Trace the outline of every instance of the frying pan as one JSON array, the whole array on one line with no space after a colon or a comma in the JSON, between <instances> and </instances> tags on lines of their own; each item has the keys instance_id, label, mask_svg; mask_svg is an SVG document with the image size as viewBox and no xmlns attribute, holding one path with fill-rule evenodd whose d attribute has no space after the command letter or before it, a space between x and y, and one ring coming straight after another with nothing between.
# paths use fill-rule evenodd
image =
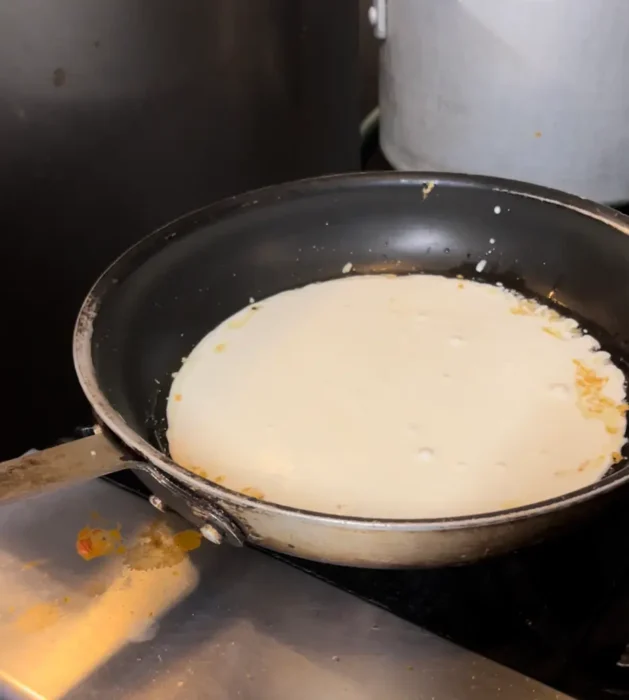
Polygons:
<instances>
[{"instance_id":1,"label":"frying pan","mask_svg":"<svg viewBox=\"0 0 629 700\"><path fill-rule=\"evenodd\" d=\"M432 520L380 520L308 512L253 499L196 476L175 464L168 456L165 438L165 404L172 376L188 353L209 330L248 303L308 283L340 277L345 263L352 262L352 274L431 272L496 282L566 310L594 333L625 371L629 339L629 219L611 209L556 191L517 182L483 177L429 173L374 173L333 176L280 185L234 197L189 214L150 235L121 256L94 285L78 316L73 345L76 374L102 428L89 438L0 465L0 503L129 466L149 474L167 501L191 520L214 542L252 543L281 552L322 561L366 567L417 567L465 562L517 548L577 520L620 493L629 476L625 460L594 485L552 500L500 512Z\"/></svg>"}]
</instances>

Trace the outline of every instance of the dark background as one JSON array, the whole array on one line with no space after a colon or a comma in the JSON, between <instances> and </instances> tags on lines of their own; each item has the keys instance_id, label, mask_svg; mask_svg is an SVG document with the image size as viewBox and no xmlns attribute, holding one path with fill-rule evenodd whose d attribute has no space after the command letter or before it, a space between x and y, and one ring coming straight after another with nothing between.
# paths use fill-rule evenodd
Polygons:
<instances>
[{"instance_id":1,"label":"dark background","mask_svg":"<svg viewBox=\"0 0 629 700\"><path fill-rule=\"evenodd\" d=\"M71 358L71 336L75 315L91 284L108 263L140 237L181 214L229 194L285 180L359 168L359 121L376 97L375 68L377 45L365 20L368 0L185 0L24 0L0 5L0 304L5 413L0 459L14 456L31 447L44 447L91 417L74 376Z\"/></svg>"}]
</instances>

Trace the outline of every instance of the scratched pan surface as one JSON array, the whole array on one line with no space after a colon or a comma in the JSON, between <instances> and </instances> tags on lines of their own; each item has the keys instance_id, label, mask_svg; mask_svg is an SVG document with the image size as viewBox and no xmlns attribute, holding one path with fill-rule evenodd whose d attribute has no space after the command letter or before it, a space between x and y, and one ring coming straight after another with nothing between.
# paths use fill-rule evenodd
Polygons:
<instances>
[{"instance_id":1,"label":"scratched pan surface","mask_svg":"<svg viewBox=\"0 0 629 700\"><path fill-rule=\"evenodd\" d=\"M236 197L190 214L149 236L120 258L94 286L89 304L95 309L91 350L97 384L105 399L137 435L165 453L165 400L173 376L183 359L209 330L248 303L298 286L342 276L342 268L351 261L353 274L428 272L496 282L542 300L577 319L598 338L625 371L629 344L629 219L615 211L572 196L526 184L473 176L396 173L370 173L338 176L282 185ZM624 462L590 490L594 496L601 483L622 482L627 478Z\"/></svg>"}]
</instances>

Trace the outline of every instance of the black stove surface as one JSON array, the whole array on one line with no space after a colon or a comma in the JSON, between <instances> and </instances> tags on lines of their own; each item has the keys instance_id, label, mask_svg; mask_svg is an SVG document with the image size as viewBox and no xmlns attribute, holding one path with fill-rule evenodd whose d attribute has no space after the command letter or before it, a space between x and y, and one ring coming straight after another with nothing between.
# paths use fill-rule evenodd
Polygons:
<instances>
[{"instance_id":1,"label":"black stove surface","mask_svg":"<svg viewBox=\"0 0 629 700\"><path fill-rule=\"evenodd\" d=\"M395 571L369 571L299 561L280 556L294 565L460 645L530 676L577 698L600 698L629 697L629 660L624 655L629 639L629 557L625 555L624 539L629 525L629 508L620 503L600 517L561 537L493 560L457 567L429 570Z\"/></svg>"},{"instance_id":2,"label":"black stove surface","mask_svg":"<svg viewBox=\"0 0 629 700\"><path fill-rule=\"evenodd\" d=\"M629 697L629 653L624 652L629 642L629 554L625 547L625 538L629 532L629 491L625 501L620 500L600 516L589 520L579 528L541 544L508 555L474 564L442 569L391 571L356 569L316 563L276 554L272 555L298 568L384 608L396 615L469 649L547 684L576 698L591 700ZM147 488L130 472L122 472L108 479L140 495L148 496Z\"/></svg>"}]
</instances>

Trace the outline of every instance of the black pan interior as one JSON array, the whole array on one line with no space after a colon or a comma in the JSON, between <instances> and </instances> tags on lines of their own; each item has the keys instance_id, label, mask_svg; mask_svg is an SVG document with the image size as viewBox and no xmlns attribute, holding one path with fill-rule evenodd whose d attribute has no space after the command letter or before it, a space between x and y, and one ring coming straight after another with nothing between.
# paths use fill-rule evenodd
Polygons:
<instances>
[{"instance_id":1,"label":"black pan interior","mask_svg":"<svg viewBox=\"0 0 629 700\"><path fill-rule=\"evenodd\" d=\"M187 215L150 236L122 257L102 278L93 291L101 301L94 327L92 350L97 377L108 400L136 432L166 452L164 408L171 377L197 342L222 320L249 303L290 288L342 276L342 266L351 261L354 273L389 273L432 272L497 282L540 299L554 292L554 299L593 332L625 370L629 344L629 237L602 221L553 203L500 190L509 188L583 207L604 219L629 222L623 215L576 198L527 185L467 176L436 177L393 173L333 177L291 184L250 193ZM423 185L433 179L436 187L425 197ZM475 270L480 260L488 261L481 274Z\"/></svg>"}]
</instances>

